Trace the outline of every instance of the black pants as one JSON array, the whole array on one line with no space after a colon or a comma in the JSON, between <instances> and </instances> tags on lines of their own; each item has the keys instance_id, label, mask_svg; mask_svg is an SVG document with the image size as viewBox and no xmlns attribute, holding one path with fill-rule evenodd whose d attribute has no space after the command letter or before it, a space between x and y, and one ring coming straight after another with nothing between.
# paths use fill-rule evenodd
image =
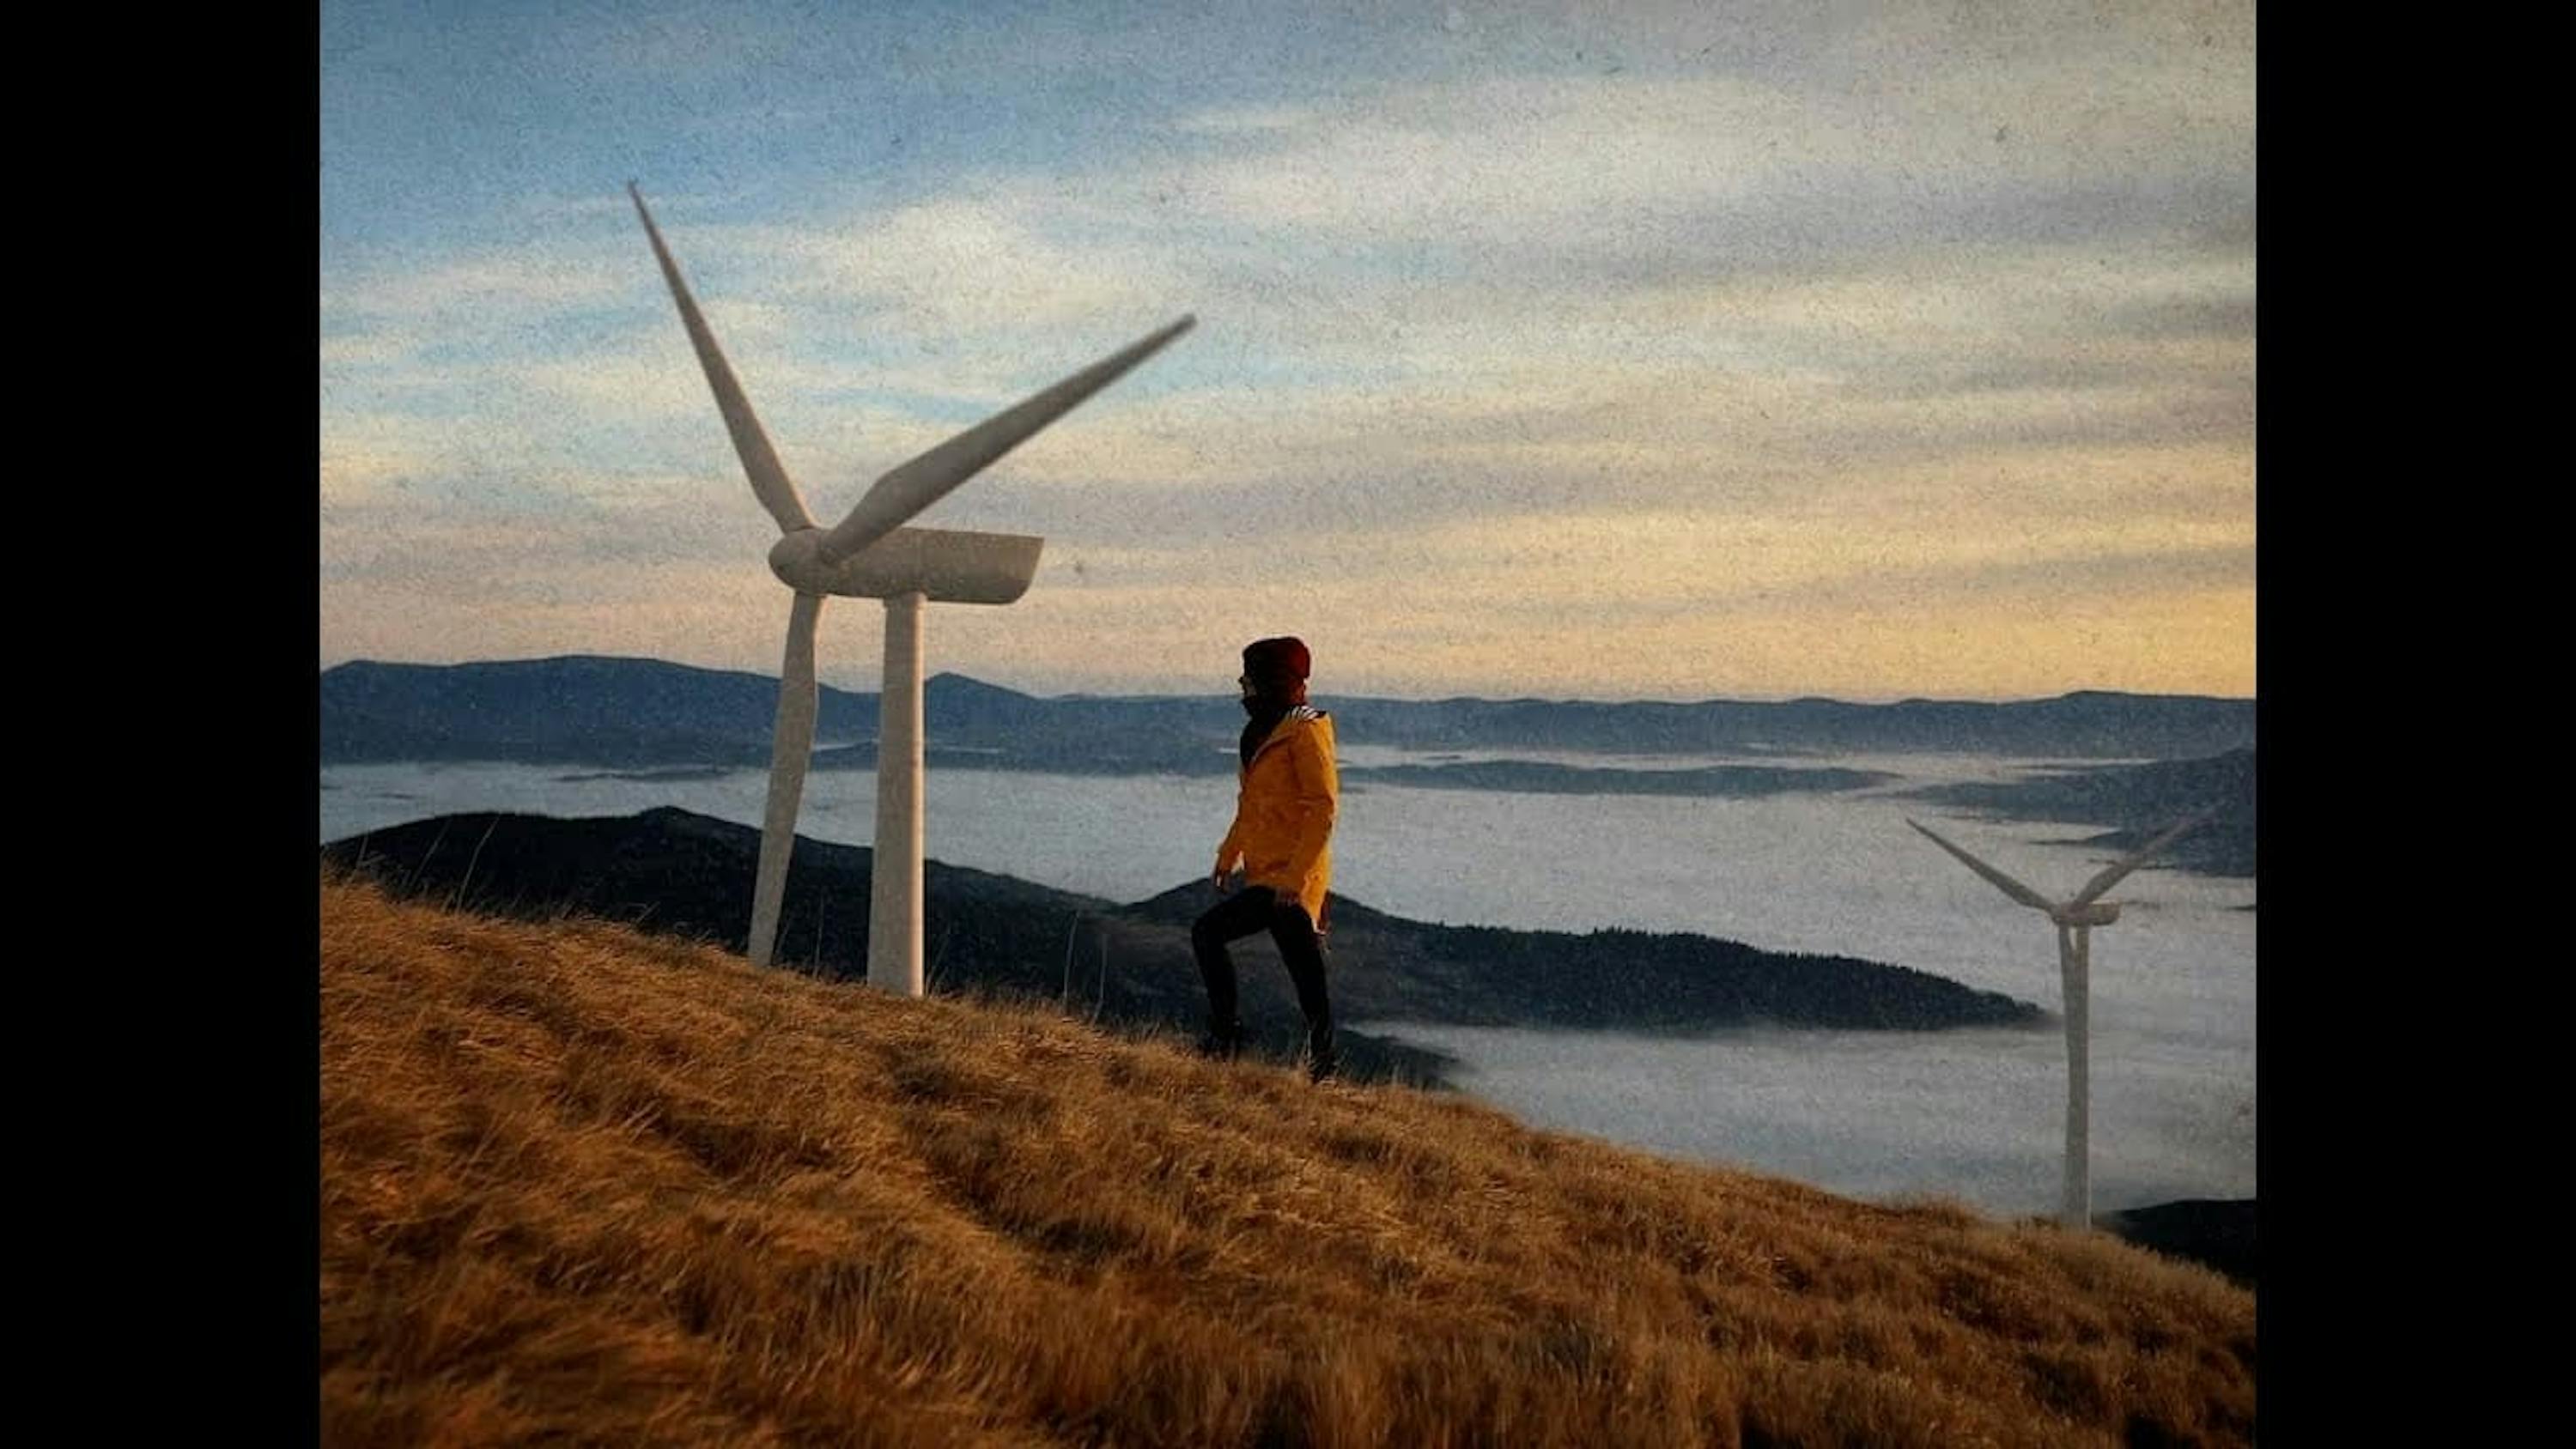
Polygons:
<instances>
[{"instance_id":1,"label":"black pants","mask_svg":"<svg viewBox=\"0 0 2576 1449\"><path fill-rule=\"evenodd\" d=\"M1308 1025L1310 1050L1319 1060L1331 1058L1334 1034L1319 936L1300 902L1280 899L1274 888L1255 885L1226 898L1198 918L1191 930L1192 946L1208 992L1211 1035L1228 1040L1240 1038L1236 973L1226 944L1267 929L1289 972Z\"/></svg>"}]
</instances>

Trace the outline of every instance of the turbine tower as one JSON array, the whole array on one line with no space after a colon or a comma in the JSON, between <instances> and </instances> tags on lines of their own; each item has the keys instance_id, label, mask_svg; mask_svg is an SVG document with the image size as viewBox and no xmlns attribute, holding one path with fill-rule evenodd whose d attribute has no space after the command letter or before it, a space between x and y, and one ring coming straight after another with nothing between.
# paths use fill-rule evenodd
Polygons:
<instances>
[{"instance_id":1,"label":"turbine tower","mask_svg":"<svg viewBox=\"0 0 2576 1449\"><path fill-rule=\"evenodd\" d=\"M1906 822L2018 903L2045 912L2057 927L2069 1069L2060 1219L2067 1228L2089 1228L2089 931L2117 920L2121 906L2100 899L2111 887L2205 817L2193 816L2173 826L2134 853L2097 873L2080 891L2062 903L2055 903L1912 819Z\"/></svg>"},{"instance_id":2,"label":"turbine tower","mask_svg":"<svg viewBox=\"0 0 2576 1449\"><path fill-rule=\"evenodd\" d=\"M927 602L1003 605L1017 600L1031 583L1044 540L1039 537L904 527L910 519L1195 325L1188 315L881 475L843 521L825 530L809 515L683 279L634 182L631 196L755 495L783 530L767 556L771 571L793 591L747 950L753 965L770 965L818 711L814 640L822 602L831 595L881 599L886 611L867 980L876 987L911 996L923 995L922 929L923 607Z\"/></svg>"}]
</instances>

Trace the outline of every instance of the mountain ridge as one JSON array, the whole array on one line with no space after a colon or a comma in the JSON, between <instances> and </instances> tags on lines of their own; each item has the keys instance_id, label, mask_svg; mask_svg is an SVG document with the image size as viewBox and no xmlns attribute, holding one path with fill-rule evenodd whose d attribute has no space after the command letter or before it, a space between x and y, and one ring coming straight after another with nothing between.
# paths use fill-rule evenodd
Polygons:
<instances>
[{"instance_id":1,"label":"mountain ridge","mask_svg":"<svg viewBox=\"0 0 2576 1449\"><path fill-rule=\"evenodd\" d=\"M1864 705L1816 698L1788 701L1411 700L1319 694L1349 742L1418 750L1513 748L1635 754L1959 753L2078 759L2159 759L2212 755L2254 743L2254 701L2088 690L2042 699L2002 702L1919 700ZM321 760L476 759L614 766L766 762L778 688L775 677L620 656L570 655L435 666L354 660L320 672ZM1129 773L1217 771L1241 719L1229 695L1035 695L948 670L925 682L925 715L932 746L987 750L989 767ZM874 740L878 695L819 686L818 745L848 747Z\"/></svg>"}]
</instances>

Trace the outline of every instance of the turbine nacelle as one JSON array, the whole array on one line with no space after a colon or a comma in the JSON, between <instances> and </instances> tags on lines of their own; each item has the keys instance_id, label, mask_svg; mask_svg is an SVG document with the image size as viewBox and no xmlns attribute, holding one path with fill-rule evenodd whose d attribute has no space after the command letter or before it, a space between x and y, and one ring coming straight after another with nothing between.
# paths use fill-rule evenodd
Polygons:
<instances>
[{"instance_id":1,"label":"turbine nacelle","mask_svg":"<svg viewBox=\"0 0 2576 1449\"><path fill-rule=\"evenodd\" d=\"M2113 923L2119 918L2121 907L2118 903L2104 902L2093 902L2085 904L2060 906L2049 911L2050 918L2058 925L2068 927L2084 927L2103 926Z\"/></svg>"},{"instance_id":2,"label":"turbine nacelle","mask_svg":"<svg viewBox=\"0 0 2576 1449\"><path fill-rule=\"evenodd\" d=\"M859 553L831 563L823 559L828 532L817 527L785 533L768 552L771 571L797 593L806 595L881 598L920 593L930 602L1000 605L1016 601L1029 589L1044 545L1043 537L909 527L892 529Z\"/></svg>"}]
</instances>

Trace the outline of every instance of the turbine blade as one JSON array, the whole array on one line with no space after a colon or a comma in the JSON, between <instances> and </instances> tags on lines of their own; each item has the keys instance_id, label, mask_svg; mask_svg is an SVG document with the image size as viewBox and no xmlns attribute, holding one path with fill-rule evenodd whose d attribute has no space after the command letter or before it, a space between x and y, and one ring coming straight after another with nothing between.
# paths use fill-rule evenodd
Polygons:
<instances>
[{"instance_id":1,"label":"turbine blade","mask_svg":"<svg viewBox=\"0 0 2576 1449\"><path fill-rule=\"evenodd\" d=\"M794 597L785 648L773 749L773 762L765 810L747 952L753 965L765 967L772 962L795 826L815 732L818 702L815 668L815 636L823 596L800 593Z\"/></svg>"},{"instance_id":2,"label":"turbine blade","mask_svg":"<svg viewBox=\"0 0 2576 1449\"><path fill-rule=\"evenodd\" d=\"M837 563L886 536L1030 437L1194 326L1194 316L1185 317L926 451L881 476L850 514L826 535L817 555L826 564Z\"/></svg>"},{"instance_id":3,"label":"turbine blade","mask_svg":"<svg viewBox=\"0 0 2576 1449\"><path fill-rule=\"evenodd\" d=\"M628 187L688 333L755 494L786 533L816 527L761 426L752 407L685 284L634 183Z\"/></svg>"},{"instance_id":4,"label":"turbine blade","mask_svg":"<svg viewBox=\"0 0 2576 1449\"><path fill-rule=\"evenodd\" d=\"M1921 824L1909 818L1907 823L2021 904L2045 911L2054 911L2055 905L2037 892L1979 859Z\"/></svg>"},{"instance_id":5,"label":"turbine blade","mask_svg":"<svg viewBox=\"0 0 2576 1449\"><path fill-rule=\"evenodd\" d=\"M2119 881L2181 835L2205 822L2206 813L2188 817L2155 837L2134 853L2097 873L2069 903L2070 908L2088 905L2098 899Z\"/></svg>"}]
</instances>

